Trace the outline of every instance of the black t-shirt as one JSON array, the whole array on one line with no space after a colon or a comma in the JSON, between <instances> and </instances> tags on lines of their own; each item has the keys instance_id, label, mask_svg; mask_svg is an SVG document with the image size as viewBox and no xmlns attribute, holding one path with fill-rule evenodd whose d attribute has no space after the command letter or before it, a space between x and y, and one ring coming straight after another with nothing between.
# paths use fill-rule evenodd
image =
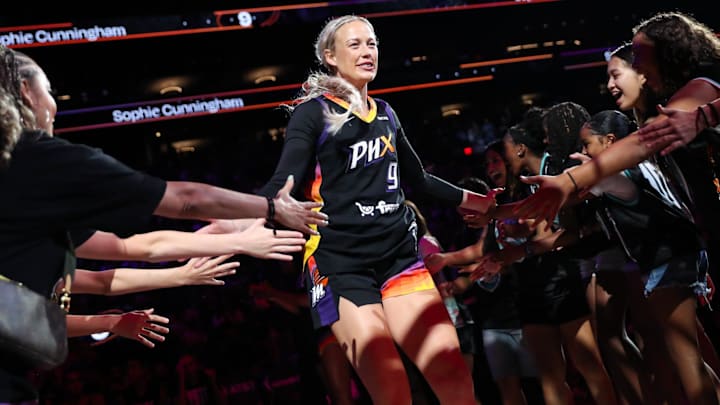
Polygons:
<instances>
[{"instance_id":1,"label":"black t-shirt","mask_svg":"<svg viewBox=\"0 0 720 405\"><path fill-rule=\"evenodd\" d=\"M68 231L83 235L82 229L96 229L111 232L132 232L147 223L165 192L166 182L134 170L96 149L72 143L37 132L24 132L15 149L10 165L5 171L0 171L0 189L2 193L0 200L0 273L48 297L63 270ZM26 400L37 396L32 387L22 376L26 370L12 369L10 365L0 362L0 402Z\"/></svg>"}]
</instances>

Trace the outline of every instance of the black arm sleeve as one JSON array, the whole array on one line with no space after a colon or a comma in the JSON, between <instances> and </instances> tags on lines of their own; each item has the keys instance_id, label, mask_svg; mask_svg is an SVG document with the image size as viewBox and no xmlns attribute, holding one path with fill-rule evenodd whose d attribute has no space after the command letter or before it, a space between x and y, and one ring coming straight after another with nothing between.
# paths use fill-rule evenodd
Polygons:
<instances>
[{"instance_id":1,"label":"black arm sleeve","mask_svg":"<svg viewBox=\"0 0 720 405\"><path fill-rule=\"evenodd\" d=\"M430 196L445 204L453 206L460 206L463 196L463 190L456 186L425 171L419 158L412 147L404 132L402 126L398 125L397 132L398 158L403 182L407 182L415 190L419 192ZM396 116L396 122L400 123Z\"/></svg>"},{"instance_id":2,"label":"black arm sleeve","mask_svg":"<svg viewBox=\"0 0 720 405\"><path fill-rule=\"evenodd\" d=\"M270 180L259 190L258 194L269 197L274 197L283 186L290 174L294 176L294 187L291 193L294 197L299 199L299 194L304 178L310 169L315 153L316 140L323 129L323 118L321 105L317 102L312 100L299 105L295 108L288 124L285 140L282 152L274 173Z\"/></svg>"}]
</instances>

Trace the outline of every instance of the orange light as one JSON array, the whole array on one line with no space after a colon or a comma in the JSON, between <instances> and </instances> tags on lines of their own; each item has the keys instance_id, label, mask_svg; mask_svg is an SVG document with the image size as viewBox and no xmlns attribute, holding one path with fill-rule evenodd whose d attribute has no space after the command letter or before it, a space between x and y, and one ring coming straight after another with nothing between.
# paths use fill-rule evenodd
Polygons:
<instances>
[{"instance_id":1,"label":"orange light","mask_svg":"<svg viewBox=\"0 0 720 405\"><path fill-rule=\"evenodd\" d=\"M554 56L551 54L542 54L538 55L526 56L512 58L508 58L485 61L469 63L461 64L460 67L462 69L480 67L494 65L506 64L538 60L549 59Z\"/></svg>"}]
</instances>

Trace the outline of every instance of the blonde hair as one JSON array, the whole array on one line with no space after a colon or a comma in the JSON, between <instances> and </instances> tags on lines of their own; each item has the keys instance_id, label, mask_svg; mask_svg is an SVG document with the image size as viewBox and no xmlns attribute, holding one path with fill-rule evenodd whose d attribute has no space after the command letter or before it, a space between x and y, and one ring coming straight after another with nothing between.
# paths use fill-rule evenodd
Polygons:
<instances>
[{"instance_id":1,"label":"blonde hair","mask_svg":"<svg viewBox=\"0 0 720 405\"><path fill-rule=\"evenodd\" d=\"M301 93L294 101L292 106L285 106L291 111L298 105L324 94L328 94L346 101L349 105L348 109L340 114L325 107L324 116L330 134L336 134L349 118L352 111L361 109L364 101L360 93L354 86L344 79L336 75L336 68L328 64L325 59L325 50L335 51L336 34L340 27L351 22L360 21L366 24L374 32L372 24L364 17L352 15L346 15L329 20L319 34L315 43L315 55L318 62L330 74L318 71L310 73L302 86Z\"/></svg>"}]
</instances>

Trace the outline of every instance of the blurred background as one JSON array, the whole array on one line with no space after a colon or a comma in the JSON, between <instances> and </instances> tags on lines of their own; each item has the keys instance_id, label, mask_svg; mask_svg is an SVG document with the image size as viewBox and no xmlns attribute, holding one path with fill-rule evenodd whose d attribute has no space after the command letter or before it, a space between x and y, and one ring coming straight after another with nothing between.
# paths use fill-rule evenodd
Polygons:
<instances>
[{"instance_id":1,"label":"blurred background","mask_svg":"<svg viewBox=\"0 0 720 405\"><path fill-rule=\"evenodd\" d=\"M368 0L303 3L296 1L130 1L116 2L38 4L31 1L4 5L0 20L0 43L25 52L41 65L51 80L58 105L56 136L97 147L128 165L169 180L196 180L251 193L268 180L279 157L288 116L278 105L291 101L308 73L319 68L313 56L314 39L328 17L351 13L369 17L380 42L379 74L370 87L371 95L391 102L426 169L452 182L470 174L481 176L478 155L530 106L547 106L560 101L575 101L593 112L616 107L606 88L605 53L631 39L633 26L659 11L681 10L720 31L711 1L656 1L652 2L569 0L506 1L419 0L403 1ZM76 296L73 306L76 313L155 308L156 313L171 317L169 340L150 350L135 342L116 340L94 348L92 338L76 338L68 364L52 373L40 375L45 403L153 404L178 402L179 389L185 384L186 404L218 403L210 394L215 388L228 403L324 403L325 393L315 365L316 357L310 322L249 293L253 285L264 282L286 291L297 291L298 266L241 258L241 269L222 287L188 287L112 298ZM446 249L463 247L464 229L455 212L409 192L429 220L431 229ZM100 270L113 267L163 267L179 265L82 261L80 267ZM157 219L148 229L194 230L203 224ZM480 378L478 391L486 404L498 400L491 381ZM578 381L577 402L589 398ZM482 363L476 373L483 375Z\"/></svg>"}]
</instances>

